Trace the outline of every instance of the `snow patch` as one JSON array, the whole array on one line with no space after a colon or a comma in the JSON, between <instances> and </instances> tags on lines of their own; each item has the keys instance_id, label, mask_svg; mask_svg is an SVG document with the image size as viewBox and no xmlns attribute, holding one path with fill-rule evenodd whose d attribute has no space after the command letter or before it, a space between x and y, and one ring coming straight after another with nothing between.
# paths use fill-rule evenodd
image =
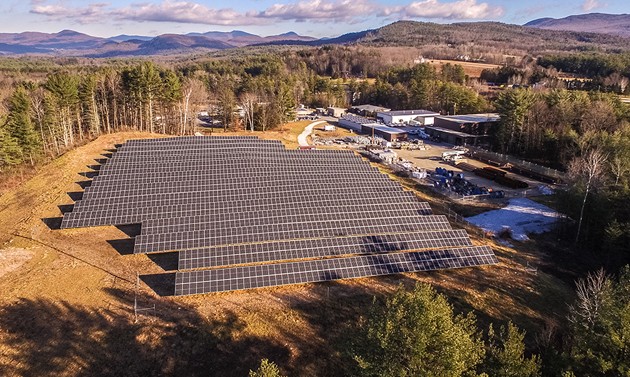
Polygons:
<instances>
[{"instance_id":1,"label":"snow patch","mask_svg":"<svg viewBox=\"0 0 630 377\"><path fill-rule=\"evenodd\" d=\"M516 198L510 200L508 206L500 209L487 212L465 219L469 222L489 232L496 234L506 227L511 229L513 239L521 241L528 240L527 234L537 234L546 232L551 230L553 225L561 216L559 213L544 205L538 203L526 198Z\"/></svg>"}]
</instances>

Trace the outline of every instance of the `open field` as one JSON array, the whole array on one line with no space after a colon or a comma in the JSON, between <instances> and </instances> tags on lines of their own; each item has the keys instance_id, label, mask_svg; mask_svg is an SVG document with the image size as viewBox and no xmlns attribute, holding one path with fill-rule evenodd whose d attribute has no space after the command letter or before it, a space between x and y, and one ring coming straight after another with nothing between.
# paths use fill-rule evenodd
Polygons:
<instances>
[{"instance_id":1,"label":"open field","mask_svg":"<svg viewBox=\"0 0 630 377\"><path fill-rule=\"evenodd\" d=\"M381 297L402 284L410 286L419 280L429 282L449 297L458 310L474 310L484 327L491 321L513 321L533 335L547 324L562 326L567 301L572 298L570 286L548 273L547 256L532 243L516 243L517 250L496 244L468 226L474 244L490 244L500 258L499 266L410 274L187 297L160 297L141 281L137 283L137 271L163 272L160 267L144 255L121 255L112 245L127 237L123 229L112 227L60 230L49 228L61 214L59 206L73 202L67 193L81 191L77 182L87 179L79 175L105 150L126 139L156 136L139 133L119 133L107 135L68 153L40 169L34 177L0 196L0 269L0 344L0 375L15 376L138 375L243 376L264 357L274 360L285 373L294 376L330 375L340 376L349 374L352 361L349 354L354 326L367 312L375 295ZM306 125L298 121L278 131L258 135L264 138L279 138L289 149L298 146L295 137ZM441 213L451 205L447 200L416 186L412 181L395 177ZM135 298L139 307L156 309L142 312L136 323L133 310ZM537 274L527 269L527 263L538 268Z\"/></svg>"},{"instance_id":2,"label":"open field","mask_svg":"<svg viewBox=\"0 0 630 377\"><path fill-rule=\"evenodd\" d=\"M472 78L480 78L481 73L485 69L492 69L500 67L500 65L484 63L453 60L429 60L428 63L436 67L436 69L441 70L441 66L445 64L449 63L453 65L460 65L464 70L465 74Z\"/></svg>"}]
</instances>

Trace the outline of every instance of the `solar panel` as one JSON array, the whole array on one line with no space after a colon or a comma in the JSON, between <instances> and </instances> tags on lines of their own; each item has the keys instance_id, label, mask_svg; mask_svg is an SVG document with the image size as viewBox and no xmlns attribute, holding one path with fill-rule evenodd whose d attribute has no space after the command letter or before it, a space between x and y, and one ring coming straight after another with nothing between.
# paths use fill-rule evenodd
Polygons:
<instances>
[{"instance_id":1,"label":"solar panel","mask_svg":"<svg viewBox=\"0 0 630 377\"><path fill-rule=\"evenodd\" d=\"M293 284L309 283L412 272L469 267L494 264L498 262L490 247L484 246L427 252L410 252L340 258L247 266L176 273L175 292L176 296L239 290Z\"/></svg>"},{"instance_id":2,"label":"solar panel","mask_svg":"<svg viewBox=\"0 0 630 377\"><path fill-rule=\"evenodd\" d=\"M465 231L461 230L445 231L405 233L335 238L287 240L265 243L213 247L181 251L178 257L178 270L184 270L266 262L316 258L357 254L388 253L397 251L446 248L447 247L472 246L471 241Z\"/></svg>"},{"instance_id":3,"label":"solar panel","mask_svg":"<svg viewBox=\"0 0 630 377\"><path fill-rule=\"evenodd\" d=\"M99 166L91 183L69 213L64 214L61 228L132 224L141 224L140 234L135 237L134 253L179 252L176 294L183 295L405 272L471 266L496 263L496 258L489 248L474 247L464 230L453 230L445 217L433 215L430 207L353 152L346 150L288 150L278 141L261 140L255 137L181 137L130 141L116 146L116 151Z\"/></svg>"}]
</instances>

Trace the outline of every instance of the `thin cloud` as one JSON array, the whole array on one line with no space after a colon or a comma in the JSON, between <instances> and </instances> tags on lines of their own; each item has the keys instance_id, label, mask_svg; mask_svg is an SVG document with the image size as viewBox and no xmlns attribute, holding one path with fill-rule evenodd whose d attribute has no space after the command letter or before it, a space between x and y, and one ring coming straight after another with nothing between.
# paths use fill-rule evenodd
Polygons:
<instances>
[{"instance_id":1,"label":"thin cloud","mask_svg":"<svg viewBox=\"0 0 630 377\"><path fill-rule=\"evenodd\" d=\"M249 25L262 23L262 20L257 19L252 12L240 13L232 9L227 8L221 9L213 9L197 3L187 2L176 2L166 1L159 4L136 4L123 8L112 11L111 16L121 20L128 20L144 22L162 22L185 23L216 25Z\"/></svg>"},{"instance_id":2,"label":"thin cloud","mask_svg":"<svg viewBox=\"0 0 630 377\"><path fill-rule=\"evenodd\" d=\"M315 21L323 22L334 21L359 22L365 17L372 14L377 11L377 6L365 0L345 0L334 2L317 0L313 1L300 1L296 3L282 4L275 4L255 16L261 18L268 18L277 20L294 21L298 22Z\"/></svg>"},{"instance_id":3,"label":"thin cloud","mask_svg":"<svg viewBox=\"0 0 630 377\"><path fill-rule=\"evenodd\" d=\"M385 8L381 14L386 16L397 15L407 18L428 18L458 20L479 19L498 18L504 14L504 9L499 6L493 6L485 2L477 3L477 0L462 0L448 3L437 0L425 0L413 2L405 6Z\"/></svg>"},{"instance_id":4,"label":"thin cloud","mask_svg":"<svg viewBox=\"0 0 630 377\"><path fill-rule=\"evenodd\" d=\"M69 20L78 24L103 23L112 21L163 22L186 24L227 25L254 25L285 21L302 22L337 22L356 23L364 21L370 17L436 18L449 19L478 19L498 17L503 14L503 8L491 6L487 3L477 3L477 0L461 0L449 3L444 3L437 0L424 0L397 7L387 7L368 0L316 0L312 1L302 0L285 4L277 3L262 10L238 11L231 8L215 9L195 2L166 0L160 3L138 3L116 8L104 3L93 3L83 7L73 7L64 2L49 3L45 0L31 0L31 12L55 20Z\"/></svg>"},{"instance_id":5,"label":"thin cloud","mask_svg":"<svg viewBox=\"0 0 630 377\"><path fill-rule=\"evenodd\" d=\"M71 19L80 24L88 24L101 22L106 8L109 4L101 3L94 3L82 8L73 8L65 6L61 4L47 4L43 1L32 1L32 5L30 13L42 15L54 20Z\"/></svg>"},{"instance_id":6,"label":"thin cloud","mask_svg":"<svg viewBox=\"0 0 630 377\"><path fill-rule=\"evenodd\" d=\"M582 10L586 12L588 12L594 9L602 7L602 4L597 0L585 0L583 4L582 5Z\"/></svg>"}]
</instances>

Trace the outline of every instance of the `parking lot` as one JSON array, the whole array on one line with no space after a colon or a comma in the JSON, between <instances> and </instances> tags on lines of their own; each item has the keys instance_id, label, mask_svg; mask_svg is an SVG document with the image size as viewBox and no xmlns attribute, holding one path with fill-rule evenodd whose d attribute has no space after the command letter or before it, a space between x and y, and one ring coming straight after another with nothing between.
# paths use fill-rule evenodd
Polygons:
<instances>
[{"instance_id":1,"label":"parking lot","mask_svg":"<svg viewBox=\"0 0 630 377\"><path fill-rule=\"evenodd\" d=\"M527 189L514 189L503 186L494 181L478 176L471 172L464 171L451 163L446 162L442 160L442 153L448 151L452 151L452 145L425 140L425 144L430 147L424 150L408 150L398 149L394 152L401 158L409 161L416 167L432 172L438 167L444 168L450 170L456 173L464 173L464 177L469 181L474 184L481 187L492 188L495 190L502 190L509 196L539 194L538 186L545 184L523 176L510 173L509 175L527 183L530 187ZM463 161L480 168L491 166L472 159L464 159Z\"/></svg>"}]
</instances>

